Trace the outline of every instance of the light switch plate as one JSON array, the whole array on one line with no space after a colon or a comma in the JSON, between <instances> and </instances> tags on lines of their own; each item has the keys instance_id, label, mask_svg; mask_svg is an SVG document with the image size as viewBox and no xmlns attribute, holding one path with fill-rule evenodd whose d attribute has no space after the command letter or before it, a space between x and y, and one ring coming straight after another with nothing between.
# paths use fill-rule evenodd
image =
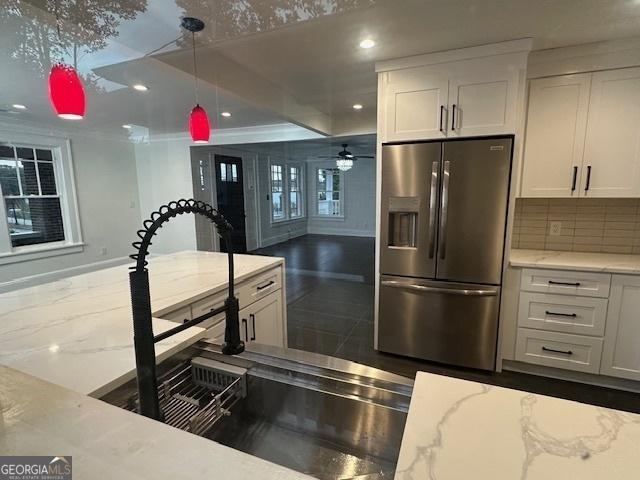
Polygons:
<instances>
[{"instance_id":1,"label":"light switch plate","mask_svg":"<svg viewBox=\"0 0 640 480\"><path fill-rule=\"evenodd\" d=\"M560 221L551 221L549 224L549 234L552 236L560 236L561 234L561 225L562 225Z\"/></svg>"}]
</instances>

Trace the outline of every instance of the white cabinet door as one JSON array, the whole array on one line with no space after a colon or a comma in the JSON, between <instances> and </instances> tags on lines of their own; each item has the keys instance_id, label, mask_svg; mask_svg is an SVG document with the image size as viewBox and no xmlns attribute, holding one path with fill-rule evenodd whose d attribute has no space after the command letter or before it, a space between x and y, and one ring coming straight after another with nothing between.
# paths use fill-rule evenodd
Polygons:
<instances>
[{"instance_id":1,"label":"white cabinet door","mask_svg":"<svg viewBox=\"0 0 640 480\"><path fill-rule=\"evenodd\" d=\"M382 141L396 141L441 138L446 137L448 82L446 73L436 71L431 67L420 67L388 72L385 90L386 103L385 114L385 137Z\"/></svg>"},{"instance_id":2,"label":"white cabinet door","mask_svg":"<svg viewBox=\"0 0 640 480\"><path fill-rule=\"evenodd\" d=\"M449 83L449 103L448 110L449 114L448 131L448 136L473 136L515 133L515 108L510 108L516 102L517 88L517 73L513 79L514 74L504 69L492 69L485 72L481 70L450 78Z\"/></svg>"},{"instance_id":3,"label":"white cabinet door","mask_svg":"<svg viewBox=\"0 0 640 480\"><path fill-rule=\"evenodd\" d=\"M600 371L601 374L636 380L640 380L640 276L613 275L611 289L604 341L604 346Z\"/></svg>"},{"instance_id":4,"label":"white cabinet door","mask_svg":"<svg viewBox=\"0 0 640 480\"><path fill-rule=\"evenodd\" d=\"M241 338L247 343L253 342L263 344L284 347L283 314L282 291L278 290L259 300L247 307L241 310L239 315L241 324Z\"/></svg>"},{"instance_id":5,"label":"white cabinet door","mask_svg":"<svg viewBox=\"0 0 640 480\"><path fill-rule=\"evenodd\" d=\"M593 73L591 92L581 187L583 195L591 197L633 197L640 196L640 68L631 68Z\"/></svg>"},{"instance_id":6,"label":"white cabinet door","mask_svg":"<svg viewBox=\"0 0 640 480\"><path fill-rule=\"evenodd\" d=\"M580 179L589 104L590 74L579 74L532 80L529 87L529 100L524 153L521 197L570 197L579 195L581 183Z\"/></svg>"}]
</instances>

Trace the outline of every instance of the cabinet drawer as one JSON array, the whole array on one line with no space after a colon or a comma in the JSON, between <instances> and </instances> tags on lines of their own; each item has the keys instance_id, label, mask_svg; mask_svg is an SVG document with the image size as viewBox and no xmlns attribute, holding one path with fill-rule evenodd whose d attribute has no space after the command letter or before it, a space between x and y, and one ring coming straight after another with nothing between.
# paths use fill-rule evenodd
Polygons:
<instances>
[{"instance_id":1,"label":"cabinet drawer","mask_svg":"<svg viewBox=\"0 0 640 480\"><path fill-rule=\"evenodd\" d=\"M192 313L190 305L185 307L181 308L162 315L162 316L158 318L182 324L186 320L192 320Z\"/></svg>"},{"instance_id":2,"label":"cabinet drawer","mask_svg":"<svg viewBox=\"0 0 640 480\"><path fill-rule=\"evenodd\" d=\"M226 298L227 292L225 289L225 291L205 298L196 302L191 305L192 317L194 319L217 308L222 307ZM199 324L198 326L204 328L209 329L224 320L225 314L221 312L220 314L210 318ZM213 338L207 334L206 338ZM222 327L224 330L224 321Z\"/></svg>"},{"instance_id":3,"label":"cabinet drawer","mask_svg":"<svg viewBox=\"0 0 640 480\"><path fill-rule=\"evenodd\" d=\"M258 275L242 282L237 288L236 295L239 301L241 309L268 295L282 287L282 269L278 267Z\"/></svg>"},{"instance_id":4,"label":"cabinet drawer","mask_svg":"<svg viewBox=\"0 0 640 480\"><path fill-rule=\"evenodd\" d=\"M578 296L597 297L607 298L609 294L611 278L611 274L554 270L530 269L522 269L521 290L525 291L574 295Z\"/></svg>"},{"instance_id":5,"label":"cabinet drawer","mask_svg":"<svg viewBox=\"0 0 640 480\"><path fill-rule=\"evenodd\" d=\"M523 362L589 373L598 373L599 371L603 343L602 339L563 333L518 328L515 359Z\"/></svg>"},{"instance_id":6,"label":"cabinet drawer","mask_svg":"<svg viewBox=\"0 0 640 480\"><path fill-rule=\"evenodd\" d=\"M608 299L526 292L521 292L519 301L518 318L518 326L559 332L598 336L604 336Z\"/></svg>"}]
</instances>

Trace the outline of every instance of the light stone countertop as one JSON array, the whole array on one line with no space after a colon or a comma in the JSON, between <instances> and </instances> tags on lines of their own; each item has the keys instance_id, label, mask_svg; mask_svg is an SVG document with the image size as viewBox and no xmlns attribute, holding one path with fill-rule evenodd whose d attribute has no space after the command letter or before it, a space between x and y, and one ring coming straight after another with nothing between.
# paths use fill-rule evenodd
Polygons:
<instances>
[{"instance_id":1,"label":"light stone countertop","mask_svg":"<svg viewBox=\"0 0 640 480\"><path fill-rule=\"evenodd\" d=\"M572 252L567 252L543 250L512 249L510 253L509 260L511 266L516 267L542 268L566 270L630 274L640 274L640 255Z\"/></svg>"},{"instance_id":2,"label":"light stone countertop","mask_svg":"<svg viewBox=\"0 0 640 480\"><path fill-rule=\"evenodd\" d=\"M269 480L309 480L310 477L235 450L220 444L124 410L7 367L0 366L0 455L72 455L73 478L86 480L125 479L151 480L172 479L196 480L209 479L234 480L262 479Z\"/></svg>"},{"instance_id":3,"label":"light stone countertop","mask_svg":"<svg viewBox=\"0 0 640 480\"><path fill-rule=\"evenodd\" d=\"M419 372L416 378L395 476L396 480L438 479L527 480L568 479L592 480L613 479L637 479L640 471L640 415L618 411L540 395L437 375Z\"/></svg>"},{"instance_id":4,"label":"light stone countertop","mask_svg":"<svg viewBox=\"0 0 640 480\"><path fill-rule=\"evenodd\" d=\"M136 376L128 270L129 265L123 265L6 293L0 295L0 363L83 394L99 397ZM225 289L228 278L226 254L192 251L150 258L149 271L153 312L155 317ZM282 258L248 255L234 255L236 282L283 263ZM194 343L204 335L204 329L192 327L156 344L156 357L160 361ZM176 326L174 322L153 318L154 334L165 331Z\"/></svg>"}]
</instances>

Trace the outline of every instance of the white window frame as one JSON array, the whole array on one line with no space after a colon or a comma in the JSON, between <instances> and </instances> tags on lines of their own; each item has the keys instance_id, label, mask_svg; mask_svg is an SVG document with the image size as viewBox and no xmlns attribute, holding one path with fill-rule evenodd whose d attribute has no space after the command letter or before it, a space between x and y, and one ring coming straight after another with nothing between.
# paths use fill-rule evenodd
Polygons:
<instances>
[{"instance_id":1,"label":"white window frame","mask_svg":"<svg viewBox=\"0 0 640 480\"><path fill-rule=\"evenodd\" d=\"M268 164L268 178L269 206L270 218L271 224L278 224L299 221L306 218L306 188L305 165L303 162L275 160L270 158ZM272 165L278 165L282 167L283 183L282 191L283 199L283 204L284 218L274 219L273 203L272 172ZM290 198L290 167L298 168L300 177L298 182L301 201L301 216L291 217Z\"/></svg>"},{"instance_id":2,"label":"white window frame","mask_svg":"<svg viewBox=\"0 0 640 480\"><path fill-rule=\"evenodd\" d=\"M72 253L82 252L84 244L82 238L72 158L69 139L6 129L0 129L0 143L21 147L47 149L52 151L55 180L60 200L65 240L40 244L12 247L6 213L6 207L5 200L0 187L0 195L2 203L2 208L0 212L0 265L26 261Z\"/></svg>"},{"instance_id":3,"label":"white window frame","mask_svg":"<svg viewBox=\"0 0 640 480\"><path fill-rule=\"evenodd\" d=\"M334 162L329 163L327 162L315 162L313 166L313 180L311 184L313 188L313 217L319 219L344 221L345 215L345 177L346 179L345 172L341 171L337 171L340 177L340 215L325 215L319 213L317 180L318 170L323 169L337 169L337 168Z\"/></svg>"}]
</instances>

